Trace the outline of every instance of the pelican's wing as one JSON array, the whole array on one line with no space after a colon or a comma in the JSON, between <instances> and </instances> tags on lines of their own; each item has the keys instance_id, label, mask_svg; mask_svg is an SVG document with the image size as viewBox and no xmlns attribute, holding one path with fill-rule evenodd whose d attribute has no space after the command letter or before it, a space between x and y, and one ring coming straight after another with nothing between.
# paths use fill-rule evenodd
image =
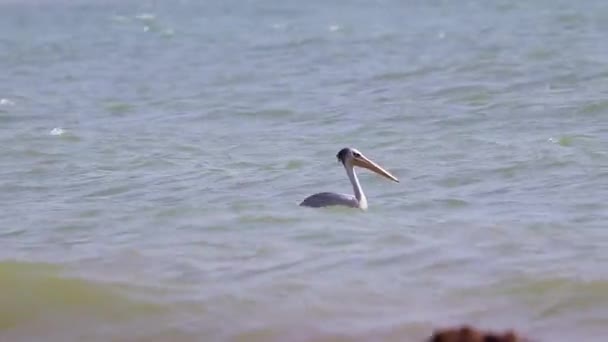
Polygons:
<instances>
[{"instance_id":1,"label":"pelican's wing","mask_svg":"<svg viewBox=\"0 0 608 342\"><path fill-rule=\"evenodd\" d=\"M300 206L315 207L315 208L340 205L350 207L358 207L358 202L353 195L341 194L329 192L322 192L310 196L303 200L300 204Z\"/></svg>"}]
</instances>

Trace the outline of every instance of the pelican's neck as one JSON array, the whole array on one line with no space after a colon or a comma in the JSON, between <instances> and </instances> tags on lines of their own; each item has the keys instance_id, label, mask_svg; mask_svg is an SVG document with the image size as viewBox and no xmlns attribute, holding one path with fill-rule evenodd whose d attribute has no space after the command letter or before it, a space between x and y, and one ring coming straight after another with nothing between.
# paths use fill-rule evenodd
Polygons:
<instances>
[{"instance_id":1,"label":"pelican's neck","mask_svg":"<svg viewBox=\"0 0 608 342\"><path fill-rule=\"evenodd\" d=\"M361 187L360 183L352 165L345 165L345 168L351 183L353 187L353 191L356 198L359 204L359 208L367 208L367 201L364 193Z\"/></svg>"}]
</instances>

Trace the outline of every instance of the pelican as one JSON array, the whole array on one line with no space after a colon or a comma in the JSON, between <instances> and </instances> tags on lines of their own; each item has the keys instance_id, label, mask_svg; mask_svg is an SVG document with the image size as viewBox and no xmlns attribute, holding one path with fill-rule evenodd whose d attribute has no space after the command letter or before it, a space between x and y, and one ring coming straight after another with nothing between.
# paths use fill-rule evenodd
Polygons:
<instances>
[{"instance_id":1,"label":"pelican","mask_svg":"<svg viewBox=\"0 0 608 342\"><path fill-rule=\"evenodd\" d=\"M353 148L346 147L340 150L336 156L338 161L342 163L353 187L354 195L341 194L330 192L323 192L312 195L303 200L300 204L300 206L319 208L319 207L336 206L343 206L365 210L367 209L368 205L366 197L362 189L354 169L355 166L365 168L398 183L398 179L387 171L366 157L360 152Z\"/></svg>"}]
</instances>

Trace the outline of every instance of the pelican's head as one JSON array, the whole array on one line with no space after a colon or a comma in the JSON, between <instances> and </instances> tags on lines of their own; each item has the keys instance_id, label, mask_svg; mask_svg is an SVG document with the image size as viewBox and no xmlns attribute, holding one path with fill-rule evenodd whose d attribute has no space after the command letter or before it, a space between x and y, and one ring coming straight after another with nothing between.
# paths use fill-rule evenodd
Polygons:
<instances>
[{"instance_id":1,"label":"pelican's head","mask_svg":"<svg viewBox=\"0 0 608 342\"><path fill-rule=\"evenodd\" d=\"M339 161L346 167L352 167L356 166L368 169L378 174L396 182L399 182L399 180L387 171L385 170L377 164L366 157L360 152L353 148L345 147L338 152L336 156Z\"/></svg>"}]
</instances>

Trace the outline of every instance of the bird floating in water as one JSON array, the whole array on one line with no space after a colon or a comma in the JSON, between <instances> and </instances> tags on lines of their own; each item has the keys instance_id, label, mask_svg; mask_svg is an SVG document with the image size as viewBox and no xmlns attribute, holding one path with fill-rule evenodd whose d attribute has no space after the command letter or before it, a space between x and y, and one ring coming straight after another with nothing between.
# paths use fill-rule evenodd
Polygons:
<instances>
[{"instance_id":1,"label":"bird floating in water","mask_svg":"<svg viewBox=\"0 0 608 342\"><path fill-rule=\"evenodd\" d=\"M396 182L400 182L397 178L374 162L370 160L357 150L353 148L346 147L340 150L336 156L338 160L342 163L353 187L354 195L341 194L330 192L323 192L312 195L303 200L300 204L300 206L319 208L319 207L336 206L344 206L353 208L357 208L365 210L368 206L367 200L354 169L355 166L365 168Z\"/></svg>"}]
</instances>

